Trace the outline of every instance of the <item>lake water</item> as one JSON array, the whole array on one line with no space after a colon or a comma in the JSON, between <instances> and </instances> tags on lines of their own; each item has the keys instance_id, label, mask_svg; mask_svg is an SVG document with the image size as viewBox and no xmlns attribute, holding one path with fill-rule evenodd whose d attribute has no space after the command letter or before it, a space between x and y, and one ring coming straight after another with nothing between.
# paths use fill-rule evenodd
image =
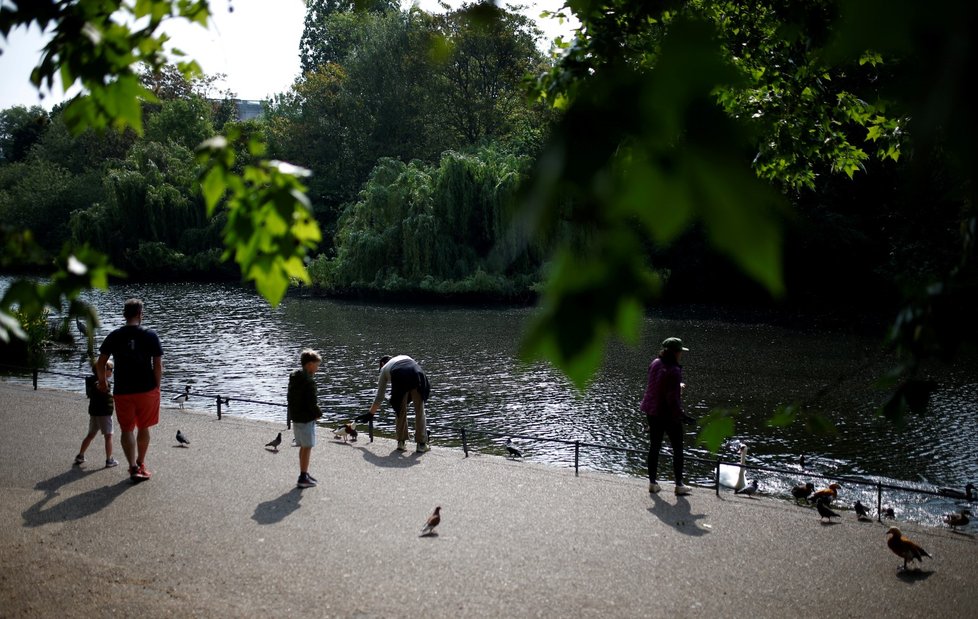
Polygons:
<instances>
[{"instance_id":1,"label":"lake water","mask_svg":"<svg viewBox=\"0 0 978 619\"><path fill-rule=\"evenodd\" d=\"M164 399L191 385L188 410L215 414L217 394L231 399L223 414L284 423L286 380L304 346L318 349L325 357L318 378L321 402L331 423L367 411L376 389L376 359L383 354L409 354L421 363L433 382L427 410L435 444L460 444L459 435L447 428L465 427L471 448L502 454L506 436L550 438L645 450L648 442L639 407L649 360L665 336L681 336L691 351L683 355L687 411L697 417L714 408L738 409L735 439L721 451L723 459L735 460L735 440L749 444L748 463L796 470L799 455L806 454L808 470L794 474L757 473L763 493L785 494L792 484L810 479L820 487L834 476L854 476L929 489L977 481L978 375L973 364L930 368L940 385L926 414L910 416L901 428L874 415L884 395L874 384L892 364L878 337L826 327L777 326L727 317L715 310L687 310L681 316L649 313L639 346L610 343L604 368L585 392L580 393L558 372L545 363L523 364L517 358L520 336L533 308L471 308L377 305L291 297L274 309L252 292L234 285L204 284L121 285L86 295L103 318L96 342L120 324L123 300L135 296L145 300L144 324L159 332L165 349ZM883 502L893 506L899 518L938 524L942 513L961 508L952 499L887 493ZM773 429L765 423L777 405L801 402L824 414L838 429L831 435L809 433L801 424ZM49 356L51 374L41 374L40 386L83 392L83 346ZM581 468L644 477L644 455L584 447L580 452ZM574 446L515 438L528 459L557 466L574 466ZM848 506L857 498L875 507L875 490L848 485L838 504ZM690 479L707 483L712 473L706 464L689 464ZM671 468L666 459L659 469L669 477ZM688 454L714 458L695 447Z\"/></svg>"}]
</instances>

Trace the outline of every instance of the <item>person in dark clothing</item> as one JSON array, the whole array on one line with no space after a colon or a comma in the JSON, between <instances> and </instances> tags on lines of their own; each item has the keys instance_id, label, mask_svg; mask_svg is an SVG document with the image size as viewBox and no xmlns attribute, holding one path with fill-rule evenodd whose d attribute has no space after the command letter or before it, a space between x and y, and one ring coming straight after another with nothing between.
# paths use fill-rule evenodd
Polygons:
<instances>
[{"instance_id":1,"label":"person in dark clothing","mask_svg":"<svg viewBox=\"0 0 978 619\"><path fill-rule=\"evenodd\" d=\"M94 363L92 363L92 374L85 379L86 394L89 399L88 411L89 415L89 426L87 435L83 439L80 449L74 461L75 465L81 465L86 461L85 452L99 432L103 434L105 446L105 468L111 468L117 466L118 462L113 456L113 418L114 408L111 392L105 393L99 390L97 386L98 380ZM111 376L113 369L112 361L108 361L105 370L107 376Z\"/></svg>"},{"instance_id":2,"label":"person in dark clothing","mask_svg":"<svg viewBox=\"0 0 978 619\"><path fill-rule=\"evenodd\" d=\"M160 388L163 369L163 349L158 335L153 331L142 326L143 304L138 298L125 301L123 315L127 324L109 333L100 347L96 367L99 390L107 394L109 390L105 369L111 356L114 362L115 378L113 401L121 432L120 441L129 465L130 478L135 482L147 480L152 476L145 464L145 458L150 444L150 428L159 422Z\"/></svg>"},{"instance_id":3,"label":"person in dark clothing","mask_svg":"<svg viewBox=\"0 0 978 619\"><path fill-rule=\"evenodd\" d=\"M657 481L658 462L663 436L668 436L673 452L673 467L675 478L675 495L690 495L690 488L683 483L683 423L685 417L682 404L682 392L685 386L682 380L682 367L679 362L682 354L688 350L679 338L671 337L662 342L662 349L649 366L647 385L640 409L647 414L650 437L647 467L650 481L649 493L658 493L661 489Z\"/></svg>"},{"instance_id":4,"label":"person in dark clothing","mask_svg":"<svg viewBox=\"0 0 978 619\"><path fill-rule=\"evenodd\" d=\"M301 368L290 373L287 396L287 414L291 422L296 442L299 447L299 462L300 472L297 484L298 488L307 488L316 486L318 482L308 471L312 449L316 444L316 420L322 417L322 412L318 403L317 386L314 377L321 363L321 356L315 350L305 349L300 356Z\"/></svg>"},{"instance_id":5,"label":"person in dark clothing","mask_svg":"<svg viewBox=\"0 0 978 619\"><path fill-rule=\"evenodd\" d=\"M418 453L428 452L426 422L424 403L430 395L430 384L420 365L407 355L399 355L392 358L388 356L381 357L378 362L380 369L377 394L369 412L372 415L376 413L383 401L388 381L391 385L390 405L396 412L395 431L398 451L405 451L409 434L407 424L407 404L409 399L413 402L415 413L415 436Z\"/></svg>"}]
</instances>

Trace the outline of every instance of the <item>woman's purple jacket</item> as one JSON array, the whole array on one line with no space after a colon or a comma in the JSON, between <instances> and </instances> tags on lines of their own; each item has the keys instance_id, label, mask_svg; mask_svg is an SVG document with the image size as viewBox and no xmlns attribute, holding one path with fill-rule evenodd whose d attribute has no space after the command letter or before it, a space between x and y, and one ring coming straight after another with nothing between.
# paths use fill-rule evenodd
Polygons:
<instances>
[{"instance_id":1,"label":"woman's purple jacket","mask_svg":"<svg viewBox=\"0 0 978 619\"><path fill-rule=\"evenodd\" d=\"M649 365L647 387L640 408L650 417L657 417L663 419L682 419L683 415L681 396L682 369L679 364L669 360L665 361L660 357L656 357Z\"/></svg>"}]
</instances>

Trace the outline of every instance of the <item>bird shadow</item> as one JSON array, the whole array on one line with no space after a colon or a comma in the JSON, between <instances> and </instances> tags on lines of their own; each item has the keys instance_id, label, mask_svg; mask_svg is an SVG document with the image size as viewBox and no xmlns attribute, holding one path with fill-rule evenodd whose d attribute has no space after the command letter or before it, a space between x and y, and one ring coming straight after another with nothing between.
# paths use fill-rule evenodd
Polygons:
<instances>
[{"instance_id":1,"label":"bird shadow","mask_svg":"<svg viewBox=\"0 0 978 619\"><path fill-rule=\"evenodd\" d=\"M908 583L923 581L930 577L934 572L929 570L913 569L915 570L907 569L903 569L902 565L897 574L898 579Z\"/></svg>"},{"instance_id":2,"label":"bird shadow","mask_svg":"<svg viewBox=\"0 0 978 619\"><path fill-rule=\"evenodd\" d=\"M424 538L438 537L439 535L437 532L433 531L432 532L419 534L419 537Z\"/></svg>"},{"instance_id":3,"label":"bird shadow","mask_svg":"<svg viewBox=\"0 0 978 619\"><path fill-rule=\"evenodd\" d=\"M303 490L297 487L274 499L260 503L256 507L251 519L260 525L268 525L280 522L299 509Z\"/></svg>"},{"instance_id":4,"label":"bird shadow","mask_svg":"<svg viewBox=\"0 0 978 619\"><path fill-rule=\"evenodd\" d=\"M416 465L419 461L419 457L411 457L403 452L399 452L395 450L386 455L379 455L374 453L365 447L357 446L361 451L362 458L369 463L382 468L408 468Z\"/></svg>"},{"instance_id":5,"label":"bird shadow","mask_svg":"<svg viewBox=\"0 0 978 619\"><path fill-rule=\"evenodd\" d=\"M37 527L56 522L66 522L81 519L99 512L110 504L125 491L134 485L129 479L124 479L113 485L105 486L72 496L49 507L50 502L59 495L56 489L65 484L61 481L54 482L62 475L40 483L35 487L46 491L46 495L22 513L25 526L30 527ZM51 482L43 488L38 487Z\"/></svg>"},{"instance_id":6,"label":"bird shadow","mask_svg":"<svg viewBox=\"0 0 978 619\"><path fill-rule=\"evenodd\" d=\"M674 528L679 532L691 536L701 536L710 532L698 526L696 521L705 518L705 514L691 514L689 502L684 496L677 496L675 506L668 503L656 493L651 495L654 505L646 509L649 513L659 518L664 523Z\"/></svg>"},{"instance_id":7,"label":"bird shadow","mask_svg":"<svg viewBox=\"0 0 978 619\"><path fill-rule=\"evenodd\" d=\"M841 521L837 521L829 519L830 520L821 519L820 522L821 526L837 525L841 524Z\"/></svg>"},{"instance_id":8,"label":"bird shadow","mask_svg":"<svg viewBox=\"0 0 978 619\"><path fill-rule=\"evenodd\" d=\"M173 448L180 449L187 449L190 447L185 445L179 444L175 445L170 446Z\"/></svg>"}]
</instances>

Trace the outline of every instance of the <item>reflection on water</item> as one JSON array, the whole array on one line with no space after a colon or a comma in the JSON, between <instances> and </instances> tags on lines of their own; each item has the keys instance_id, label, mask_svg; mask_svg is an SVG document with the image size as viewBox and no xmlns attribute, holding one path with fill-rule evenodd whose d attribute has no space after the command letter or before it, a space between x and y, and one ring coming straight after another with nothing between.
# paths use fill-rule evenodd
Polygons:
<instances>
[{"instance_id":1,"label":"reflection on water","mask_svg":"<svg viewBox=\"0 0 978 619\"><path fill-rule=\"evenodd\" d=\"M789 328L728 320L649 316L639 347L610 343L606 364L584 394L579 394L560 373L543 363L523 364L517 358L519 338L531 308L395 307L290 297L274 310L253 293L235 286L206 284L123 285L87 294L103 318L96 342L120 324L123 300L134 295L145 301L144 324L159 331L165 350L164 387L174 394L188 383L193 393L231 396L228 414L284 423L284 407L245 402L239 398L284 404L287 378L304 346L319 349L324 358L319 377L321 401L332 419L349 418L367 410L375 394L376 359L383 354L409 353L423 365L433 384L427 410L431 424L487 431L503 437L467 436L474 448L502 450L506 435L543 437L645 450L648 442L639 406L649 360L664 336L679 335L692 350L684 356L687 406L695 417L717 407L738 409L736 439L750 444L748 463L791 469L805 453L809 470L796 476L760 475L762 492L788 495L788 488L813 473L878 479L903 484L962 486L974 478L978 453L974 431L978 417L978 388L973 367L943 368L935 377L941 385L927 414L911 417L902 428L873 415L883 395L874 385L891 363L879 349L879 338L826 330ZM765 424L777 405L801 402L821 411L839 430L833 435L812 435L800 424L778 429ZM581 468L644 476L644 454L585 448L580 451ZM936 521L936 515L956 508L948 499L891 497L884 498L903 518ZM572 467L574 446L514 439L529 459ZM51 358L51 370L81 374L80 348L69 355ZM42 385L83 392L81 379L44 374ZM857 498L875 507L876 497L852 487L843 492L839 504L849 506ZM203 412L215 410L214 399L191 396L186 407ZM707 480L711 474L707 464L690 464L691 479ZM435 443L459 440L442 429L435 432ZM727 460L736 460L732 444L721 455ZM713 457L694 447L690 455Z\"/></svg>"}]
</instances>

